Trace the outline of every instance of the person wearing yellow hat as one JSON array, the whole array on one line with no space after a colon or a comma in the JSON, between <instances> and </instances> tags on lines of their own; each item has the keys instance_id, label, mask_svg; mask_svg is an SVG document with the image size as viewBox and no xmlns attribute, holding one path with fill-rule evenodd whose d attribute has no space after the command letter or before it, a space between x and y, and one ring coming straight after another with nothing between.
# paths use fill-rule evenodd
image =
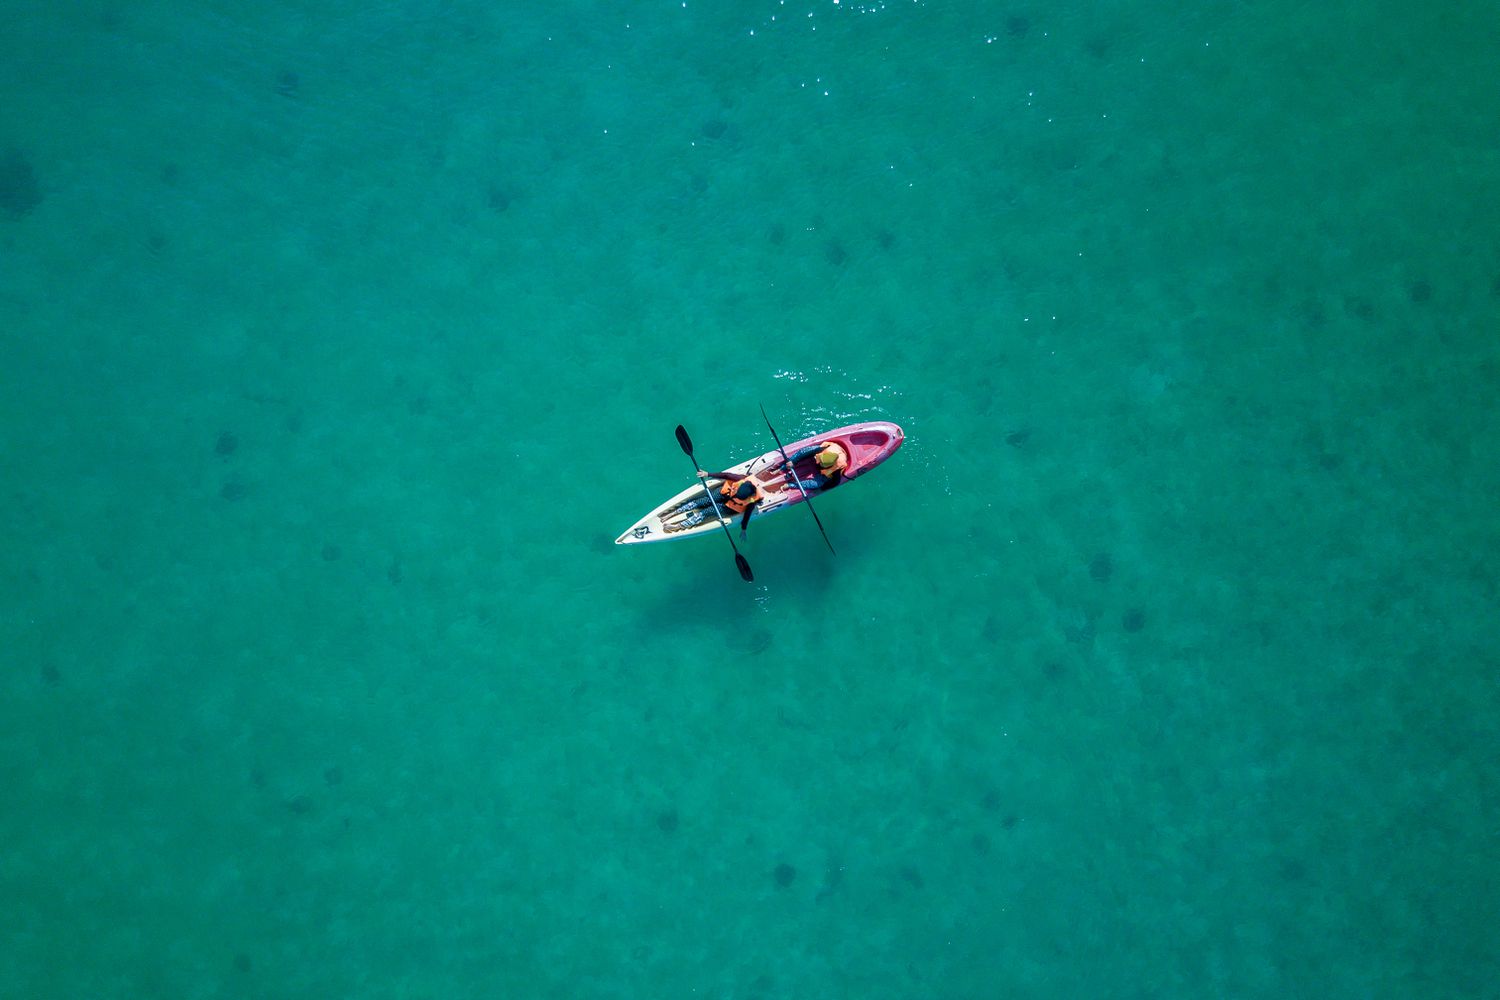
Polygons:
<instances>
[{"instance_id":1,"label":"person wearing yellow hat","mask_svg":"<svg viewBox=\"0 0 1500 1000\"><path fill-rule=\"evenodd\" d=\"M788 487L793 488L798 484L806 491L830 489L841 482L849 466L849 457L844 448L834 440L809 445L790 455L782 467L788 476ZM792 467L795 463L809 456L814 456L815 476L807 479L797 479Z\"/></svg>"}]
</instances>

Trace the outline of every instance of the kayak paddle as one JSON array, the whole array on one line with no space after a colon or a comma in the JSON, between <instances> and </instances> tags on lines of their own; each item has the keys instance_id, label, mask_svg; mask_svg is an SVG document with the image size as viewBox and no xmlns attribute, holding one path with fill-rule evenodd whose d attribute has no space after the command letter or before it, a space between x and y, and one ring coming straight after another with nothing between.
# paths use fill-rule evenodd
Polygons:
<instances>
[{"instance_id":1,"label":"kayak paddle","mask_svg":"<svg viewBox=\"0 0 1500 1000\"><path fill-rule=\"evenodd\" d=\"M813 508L810 497L793 470L788 470L787 475L796 484L804 499L831 553L837 555L818 516ZM786 464L790 466L791 462L778 436L770 422L762 403L761 406L763 417L776 442Z\"/></svg>"},{"instance_id":2,"label":"kayak paddle","mask_svg":"<svg viewBox=\"0 0 1500 1000\"><path fill-rule=\"evenodd\" d=\"M713 506L720 523L735 553L735 562L741 578L746 582L753 582L753 576L750 565L743 555L739 552L712 492L705 481L700 478L700 482ZM691 440L683 425L677 425L676 430L676 437L683 451L693 462L696 471L701 473L703 471L696 461Z\"/></svg>"}]
</instances>

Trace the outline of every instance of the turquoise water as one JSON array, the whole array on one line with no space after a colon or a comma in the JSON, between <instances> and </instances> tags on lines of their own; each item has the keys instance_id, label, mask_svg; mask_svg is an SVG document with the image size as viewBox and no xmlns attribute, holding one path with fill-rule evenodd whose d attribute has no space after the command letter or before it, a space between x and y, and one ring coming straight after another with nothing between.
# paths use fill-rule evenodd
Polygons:
<instances>
[{"instance_id":1,"label":"turquoise water","mask_svg":"<svg viewBox=\"0 0 1500 1000\"><path fill-rule=\"evenodd\" d=\"M1103 998L1500 996L1500 731L1500 514L1500 99L1492 60L1500 8L1481 4L799 2L190 4L96 2L8 9L0 42L0 658L0 997ZM860 418L898 421L909 439L888 465L817 504L838 556L799 511L753 525L744 551L758 579L742 584L723 538L624 549L610 539L692 476L671 432L685 423L706 466L721 466L769 448L760 402L787 441Z\"/></svg>"}]
</instances>

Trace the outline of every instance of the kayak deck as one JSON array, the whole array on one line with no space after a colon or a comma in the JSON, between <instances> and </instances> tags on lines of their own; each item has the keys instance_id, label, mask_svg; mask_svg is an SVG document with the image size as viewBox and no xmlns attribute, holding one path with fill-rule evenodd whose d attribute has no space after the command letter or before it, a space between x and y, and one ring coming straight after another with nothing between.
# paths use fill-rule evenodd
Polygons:
<instances>
[{"instance_id":1,"label":"kayak deck","mask_svg":"<svg viewBox=\"0 0 1500 1000\"><path fill-rule=\"evenodd\" d=\"M732 526L740 517L720 507L723 518L716 516L713 508L703 503L704 487L695 482L637 521L616 539L616 544L636 544L675 540L719 531L721 525ZM882 463L900 448L905 434L897 424L883 421L871 421L841 427L786 444L787 455L807 446L830 441L837 441L849 456L849 466L838 486L843 486ZM804 502L802 491L788 481L781 468L781 451L775 449L721 471L754 477L767 497L752 516L754 520ZM815 463L811 455L796 462L794 469L799 479L815 478ZM705 481L717 501L722 479L711 477ZM813 492L820 497L838 487Z\"/></svg>"}]
</instances>

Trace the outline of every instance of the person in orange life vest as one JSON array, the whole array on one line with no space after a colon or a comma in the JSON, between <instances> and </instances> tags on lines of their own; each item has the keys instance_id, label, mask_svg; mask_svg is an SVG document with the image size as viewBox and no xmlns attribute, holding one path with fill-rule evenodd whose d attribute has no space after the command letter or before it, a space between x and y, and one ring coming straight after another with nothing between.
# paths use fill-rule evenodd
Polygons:
<instances>
[{"instance_id":1,"label":"person in orange life vest","mask_svg":"<svg viewBox=\"0 0 1500 1000\"><path fill-rule=\"evenodd\" d=\"M782 467L788 476L787 489L795 489L798 484L806 491L831 489L842 481L849 466L849 457L844 448L836 442L829 441L809 445L792 454ZM815 476L808 479L796 479L792 464L810 455L815 456Z\"/></svg>"},{"instance_id":2,"label":"person in orange life vest","mask_svg":"<svg viewBox=\"0 0 1500 1000\"><path fill-rule=\"evenodd\" d=\"M741 541L745 539L749 521L754 511L765 498L765 494L755 479L739 474L724 472L708 473L699 471L699 479L713 478L723 480L718 492L717 502L721 509L732 514L742 514L740 527Z\"/></svg>"}]
</instances>

